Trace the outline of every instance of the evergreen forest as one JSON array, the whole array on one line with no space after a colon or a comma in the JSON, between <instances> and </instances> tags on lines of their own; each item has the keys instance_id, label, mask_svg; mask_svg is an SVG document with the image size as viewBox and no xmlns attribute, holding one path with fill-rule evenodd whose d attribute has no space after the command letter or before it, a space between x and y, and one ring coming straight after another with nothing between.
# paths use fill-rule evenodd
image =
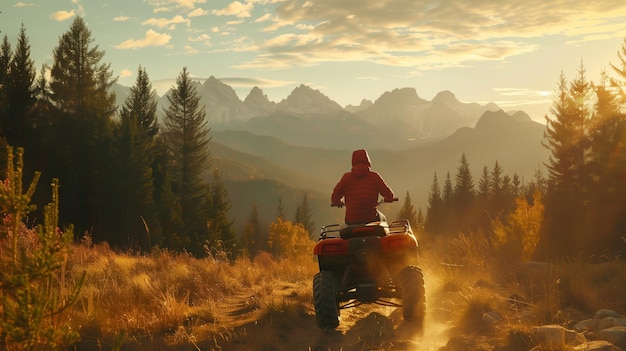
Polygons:
<instances>
[{"instance_id":1,"label":"evergreen forest","mask_svg":"<svg viewBox=\"0 0 626 351\"><path fill-rule=\"evenodd\" d=\"M157 96L146 70L138 66L136 81L123 105L117 106L111 88L116 80L105 57L82 18L76 17L54 48L52 65L37 67L31 58L27 29L23 27L13 43L5 35L0 46L0 134L3 151L9 146L23 150L25 183L29 184L36 176L43 185L59 180L59 225L73 227L75 241L87 236L94 242L106 242L114 248L144 251L160 248L202 256L219 250L234 256L246 253L250 255L269 249L268 228L264 228L254 205L243 233L236 233L228 216L229 200L219 169L211 167L209 111L199 104L199 98L186 67L182 67L164 111L157 111ZM434 174L426 210L414 209L408 191L398 215L410 219L416 231L433 243L460 232L481 232L496 246L513 250L512 260L549 259L564 257L622 257L626 252L626 148L626 39L614 63L595 81L589 80L583 61L572 79L562 72L556 85L550 114L545 116L546 125L543 144L550 152L549 162L538 166L534 179L524 182L516 175L508 176L495 159L479 176L470 174L468 158L461 154L456 174ZM276 219L285 220L284 212L295 212L295 219L312 237L315 226L306 193L297 209L285 211L279 203ZM33 200L40 210L32 211L26 220L32 224L43 222L44 192L35 192ZM1 166L10 154L2 153Z\"/></svg>"}]
</instances>

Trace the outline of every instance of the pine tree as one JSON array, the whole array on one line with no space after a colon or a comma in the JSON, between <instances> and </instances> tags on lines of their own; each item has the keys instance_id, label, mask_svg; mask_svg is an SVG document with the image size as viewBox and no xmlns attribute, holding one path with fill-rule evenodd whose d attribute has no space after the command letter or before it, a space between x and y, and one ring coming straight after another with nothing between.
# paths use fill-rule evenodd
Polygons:
<instances>
[{"instance_id":1,"label":"pine tree","mask_svg":"<svg viewBox=\"0 0 626 351\"><path fill-rule=\"evenodd\" d=\"M522 187L522 182L518 174L516 173L515 173L512 180L511 185L511 195L514 199L519 197L521 195Z\"/></svg>"},{"instance_id":2,"label":"pine tree","mask_svg":"<svg viewBox=\"0 0 626 351\"><path fill-rule=\"evenodd\" d=\"M424 230L428 233L434 233L432 234L440 233L444 225L443 220L443 216L444 206L441 192L436 173L435 172L433 179L430 189L428 197L428 203L426 217L425 226Z\"/></svg>"},{"instance_id":3,"label":"pine tree","mask_svg":"<svg viewBox=\"0 0 626 351\"><path fill-rule=\"evenodd\" d=\"M158 211L159 220L163 238L162 245L175 251L181 251L190 247L191 243L191 239L184 233L184 227L181 215L181 211L179 199L172 191L169 167L170 162L167 150L167 146L160 135L155 139L155 159L153 163L153 179L155 191L154 196Z\"/></svg>"},{"instance_id":4,"label":"pine tree","mask_svg":"<svg viewBox=\"0 0 626 351\"><path fill-rule=\"evenodd\" d=\"M470 230L474 229L476 220L478 217L474 215L474 209L475 193L473 180L466 155L463 153L459 162L460 164L456 172L453 200L453 209L456 221L456 228L462 230Z\"/></svg>"},{"instance_id":5,"label":"pine tree","mask_svg":"<svg viewBox=\"0 0 626 351\"><path fill-rule=\"evenodd\" d=\"M50 73L51 100L56 110L54 126L56 134L46 149L48 153L50 176L58 176L65 185L59 189L64 200L61 204L61 215L65 217L63 222L73 222L80 233L87 230L93 230L94 240L104 240L108 239L102 229L106 220L106 214L117 204L106 202L107 192L117 184L112 174L110 153L113 139L113 126L112 117L116 111L115 95L108 91L116 80L112 78L111 65L101 63L105 53L92 44L91 33L81 17L76 17L67 32L60 36L59 41L53 52L54 61Z\"/></svg>"},{"instance_id":6,"label":"pine tree","mask_svg":"<svg viewBox=\"0 0 626 351\"><path fill-rule=\"evenodd\" d=\"M10 145L22 147L31 150L29 143L33 141L33 136L31 132L33 128L32 115L32 109L36 101L35 90L35 82L36 70L34 65L34 61L30 58L30 44L23 24L19 33L17 45L10 62L7 80L5 87L7 102L7 115L1 120L2 122L0 129Z\"/></svg>"},{"instance_id":7,"label":"pine tree","mask_svg":"<svg viewBox=\"0 0 626 351\"><path fill-rule=\"evenodd\" d=\"M582 199L582 184L584 180L585 163L587 152L588 109L589 99L589 85L584 75L584 68L580 66L577 78L569 89L565 76L561 74L558 91L558 95L550 110L554 118L546 117L545 146L552 152L547 166L553 185L551 192L556 195L562 200L572 203L579 203Z\"/></svg>"},{"instance_id":8,"label":"pine tree","mask_svg":"<svg viewBox=\"0 0 626 351\"><path fill-rule=\"evenodd\" d=\"M397 215L397 220L403 219L407 219L413 227L418 225L417 214L415 209L411 201L410 195L407 190L403 204L399 211Z\"/></svg>"},{"instance_id":9,"label":"pine tree","mask_svg":"<svg viewBox=\"0 0 626 351\"><path fill-rule=\"evenodd\" d=\"M46 78L49 68L44 64L41 68L40 72L35 83L34 91L35 97L35 102L32 113L32 127L30 133L28 145L29 149L27 160L44 174L50 174L48 154L47 147L54 144L56 140L53 125L53 118L50 117L53 115L54 107L51 98L51 93L47 78ZM45 199L42 197L39 201L35 200L35 203L44 203Z\"/></svg>"},{"instance_id":10,"label":"pine tree","mask_svg":"<svg viewBox=\"0 0 626 351\"><path fill-rule=\"evenodd\" d=\"M257 205L254 203L249 217L244 226L244 230L242 236L244 243L243 247L247 250L249 257L252 258L261 250L267 250L267 244L269 239L266 231L264 231L260 219Z\"/></svg>"},{"instance_id":11,"label":"pine tree","mask_svg":"<svg viewBox=\"0 0 626 351\"><path fill-rule=\"evenodd\" d=\"M532 204L533 195L535 191L539 191L543 195L545 196L547 189L547 180L545 179L543 171L541 169L542 165L540 163L535 171L534 171L532 180L524 189L524 195L528 203Z\"/></svg>"},{"instance_id":12,"label":"pine tree","mask_svg":"<svg viewBox=\"0 0 626 351\"><path fill-rule=\"evenodd\" d=\"M459 162L460 164L457 170L455 178L454 197L454 201L456 205L462 208L467 208L472 205L475 198L475 195L473 179L469 167L469 163L465 154L463 153Z\"/></svg>"},{"instance_id":13,"label":"pine tree","mask_svg":"<svg viewBox=\"0 0 626 351\"><path fill-rule=\"evenodd\" d=\"M444 184L442 196L443 204L445 208L449 209L453 206L454 198L454 189L452 185L452 183L451 176L449 172L446 172L446 177L444 181Z\"/></svg>"},{"instance_id":14,"label":"pine tree","mask_svg":"<svg viewBox=\"0 0 626 351\"><path fill-rule=\"evenodd\" d=\"M589 228L583 228L582 222L576 222L585 216L585 206L588 189L584 188L589 184L587 161L589 153L589 141L588 137L589 119L589 97L590 85L585 76L584 66L580 65L576 79L569 86L564 74L561 74L556 96L550 111L553 118L546 117L546 127L543 145L549 149L551 153L547 167L549 171L550 184L545 201L545 211L548 225L543 229L546 230L541 247L542 252L552 251L558 256L570 254L577 252L583 248L582 237Z\"/></svg>"},{"instance_id":15,"label":"pine tree","mask_svg":"<svg viewBox=\"0 0 626 351\"><path fill-rule=\"evenodd\" d=\"M76 17L67 32L62 35L57 46L54 50L54 61L51 71L51 81L50 85L53 93L53 99L57 107L77 119L91 118L95 117L108 118L114 113L116 108L114 94L107 93L117 79L112 79L112 73L110 69L110 64L101 63L105 53L96 46L90 46L94 40L82 17Z\"/></svg>"},{"instance_id":16,"label":"pine tree","mask_svg":"<svg viewBox=\"0 0 626 351\"><path fill-rule=\"evenodd\" d=\"M618 58L618 65L611 64L612 72L616 77L611 80L611 85L618 88L615 99L615 103L617 106L617 113L614 114L617 121L615 122L614 139L615 143L614 150L623 150L626 145L626 93L625 89L626 85L626 38L625 37L622 45L617 54ZM614 233L625 233L626 231L626 192L626 183L622 181L616 181L615 192L620 199L617 205L618 219L616 219ZM610 169L615 172L619 169L626 169L626 155L623 153L614 153L615 159L611 165ZM610 114L612 107L596 109L605 115ZM626 250L622 244L618 253L622 257L626 254Z\"/></svg>"},{"instance_id":17,"label":"pine tree","mask_svg":"<svg viewBox=\"0 0 626 351\"><path fill-rule=\"evenodd\" d=\"M155 156L154 138L158 129L156 115L157 103L155 90L153 90L146 71L139 67L137 78L129 96L126 100L120 114L120 121L116 131L116 153L115 157L118 164L117 171L120 177L116 191L112 192L119 202L118 210L109 221L118 224L119 229L115 232L122 234L118 239L130 238L132 244L145 248L161 244L161 230L154 198L154 186L152 168Z\"/></svg>"},{"instance_id":18,"label":"pine tree","mask_svg":"<svg viewBox=\"0 0 626 351\"><path fill-rule=\"evenodd\" d=\"M412 226L414 234L415 233L420 233L424 232L425 228L425 217L421 208L418 209L416 220L418 220L417 221L416 225Z\"/></svg>"},{"instance_id":19,"label":"pine tree","mask_svg":"<svg viewBox=\"0 0 626 351\"><path fill-rule=\"evenodd\" d=\"M477 194L478 198L485 200L489 198L490 180L490 175L488 169L489 168L485 165L483 168L482 172L481 177L478 184L478 190Z\"/></svg>"},{"instance_id":20,"label":"pine tree","mask_svg":"<svg viewBox=\"0 0 626 351\"><path fill-rule=\"evenodd\" d=\"M513 200L509 198L507 192L510 185L510 177L503 175L504 172L498 161L496 160L490 174L490 185L489 189L490 197L490 203L488 207L488 213L492 219L501 216L505 219L507 213L511 208L511 203L508 202Z\"/></svg>"},{"instance_id":21,"label":"pine tree","mask_svg":"<svg viewBox=\"0 0 626 351\"><path fill-rule=\"evenodd\" d=\"M298 203L295 216L294 224L302 224L308 233L311 238L313 238L315 229L315 223L312 219L312 210L310 206L308 200L307 195L305 192L302 202Z\"/></svg>"},{"instance_id":22,"label":"pine tree","mask_svg":"<svg viewBox=\"0 0 626 351\"><path fill-rule=\"evenodd\" d=\"M177 79L176 86L167 97L170 106L165 110L164 125L164 136L170 158L170 171L173 194L178 197L181 208L181 216L185 229L183 234L189 237L196 248L204 244L203 239L206 223L200 205L206 197L207 187L203 180L203 174L209 163L209 155L208 144L210 140L205 108L200 106L197 91L185 66Z\"/></svg>"},{"instance_id":23,"label":"pine tree","mask_svg":"<svg viewBox=\"0 0 626 351\"><path fill-rule=\"evenodd\" d=\"M6 35L4 35L2 43L0 47L0 120L4 125L4 121L7 117L8 100L7 93L7 88L9 81L9 70L12 54L12 50L11 45ZM4 130L0 130L0 132L4 134Z\"/></svg>"},{"instance_id":24,"label":"pine tree","mask_svg":"<svg viewBox=\"0 0 626 351\"><path fill-rule=\"evenodd\" d=\"M620 235L626 227L626 220L623 219L626 214L626 187L623 180L623 171L626 167L626 157L623 153L615 150L623 150L626 146L626 115L620 112L618 97L608 83L608 76L604 73L600 84L594 87L596 102L590 130L590 152L589 173L594 181L589 191L589 204L587 208L587 214L593 227L594 238L588 237L584 246L596 252L619 254L622 246Z\"/></svg>"},{"instance_id":25,"label":"pine tree","mask_svg":"<svg viewBox=\"0 0 626 351\"><path fill-rule=\"evenodd\" d=\"M491 179L489 171L487 165L483 166L481 177L478 184L478 190L476 194L476 207L480 217L476 219L479 221L479 227L483 229L483 232L487 232L489 230L491 221L491 206L493 203L493 199L490 192L491 183Z\"/></svg>"},{"instance_id":26,"label":"pine tree","mask_svg":"<svg viewBox=\"0 0 626 351\"><path fill-rule=\"evenodd\" d=\"M611 86L617 88L617 102L622 108L626 106L626 37L625 37L621 47L617 54L619 63L615 64L611 63L610 66L613 72L617 77L610 78Z\"/></svg>"},{"instance_id":27,"label":"pine tree","mask_svg":"<svg viewBox=\"0 0 626 351\"><path fill-rule=\"evenodd\" d=\"M284 207L282 203L282 199L280 196L278 199L278 203L276 217L284 220L286 218L285 216Z\"/></svg>"},{"instance_id":28,"label":"pine tree","mask_svg":"<svg viewBox=\"0 0 626 351\"><path fill-rule=\"evenodd\" d=\"M237 240L236 235L232 227L233 223L228 217L228 213L231 207L228 198L228 194L221 180L221 175L219 169L215 168L213 174L214 181L211 185L206 208L205 221L208 231L205 238L195 238L196 242L209 245L208 249L212 251L223 251L232 257L236 254L239 249L237 247ZM198 246L194 246L195 252L199 254L197 250Z\"/></svg>"},{"instance_id":29,"label":"pine tree","mask_svg":"<svg viewBox=\"0 0 626 351\"><path fill-rule=\"evenodd\" d=\"M489 188L490 192L496 200L502 196L504 191L503 180L503 170L498 161L496 160L490 175L490 186Z\"/></svg>"},{"instance_id":30,"label":"pine tree","mask_svg":"<svg viewBox=\"0 0 626 351\"><path fill-rule=\"evenodd\" d=\"M7 91L9 68L10 62L12 55L11 45L6 35L4 35L2 43L0 46L0 136L4 135L5 133L2 126L8 118L8 102ZM0 138L0 148L8 147L9 145L4 138ZM0 153L0 170L5 171L2 169L6 156Z\"/></svg>"},{"instance_id":31,"label":"pine tree","mask_svg":"<svg viewBox=\"0 0 626 351\"><path fill-rule=\"evenodd\" d=\"M139 128L149 139L153 139L159 131L157 116L157 94L150 81L147 71L140 66L138 69L137 78L133 87L131 87L130 95L127 99L122 107L120 114L122 119L127 119L135 118L135 123Z\"/></svg>"}]
</instances>

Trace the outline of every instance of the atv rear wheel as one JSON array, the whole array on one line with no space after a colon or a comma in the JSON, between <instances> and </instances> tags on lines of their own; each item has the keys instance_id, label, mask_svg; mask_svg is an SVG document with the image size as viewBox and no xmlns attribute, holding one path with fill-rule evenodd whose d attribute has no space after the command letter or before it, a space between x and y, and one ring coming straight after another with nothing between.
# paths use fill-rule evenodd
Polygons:
<instances>
[{"instance_id":1,"label":"atv rear wheel","mask_svg":"<svg viewBox=\"0 0 626 351\"><path fill-rule=\"evenodd\" d=\"M401 290L402 302L402 312L405 320L412 322L422 323L424 319L426 306L425 297L424 279L422 270L418 267L413 265L410 265L403 268L400 272L398 278Z\"/></svg>"},{"instance_id":2,"label":"atv rear wheel","mask_svg":"<svg viewBox=\"0 0 626 351\"><path fill-rule=\"evenodd\" d=\"M313 295L315 312L318 326L322 329L335 329L339 324L339 312L336 295L336 286L334 274L332 271L324 270L315 275L313 281Z\"/></svg>"}]
</instances>

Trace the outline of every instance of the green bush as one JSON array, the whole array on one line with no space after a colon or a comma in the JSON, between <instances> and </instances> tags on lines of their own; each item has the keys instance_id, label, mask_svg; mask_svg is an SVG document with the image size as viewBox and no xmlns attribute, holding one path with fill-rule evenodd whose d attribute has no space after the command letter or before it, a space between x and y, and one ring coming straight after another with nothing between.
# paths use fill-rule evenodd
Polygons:
<instances>
[{"instance_id":1,"label":"green bush","mask_svg":"<svg viewBox=\"0 0 626 351\"><path fill-rule=\"evenodd\" d=\"M26 193L22 194L23 149L18 148L14 156L12 147L8 147L6 179L0 184L0 210L4 217L0 234L0 350L58 350L65 349L79 338L79 334L63 323L62 312L76 300L84 279L84 274L75 286L67 287L65 280L65 266L73 238L73 230L71 226L63 231L58 228L58 180L54 179L51 184L52 190L52 200L44 209L44 222L33 230L26 227L23 222L23 218L36 208L30 202L39 178L37 172Z\"/></svg>"}]
</instances>

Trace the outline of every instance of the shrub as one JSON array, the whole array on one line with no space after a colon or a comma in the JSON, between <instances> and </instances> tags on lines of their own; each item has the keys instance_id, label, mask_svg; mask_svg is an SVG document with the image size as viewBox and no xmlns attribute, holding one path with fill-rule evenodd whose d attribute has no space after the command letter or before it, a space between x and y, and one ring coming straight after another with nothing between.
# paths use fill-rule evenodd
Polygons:
<instances>
[{"instance_id":1,"label":"shrub","mask_svg":"<svg viewBox=\"0 0 626 351\"><path fill-rule=\"evenodd\" d=\"M307 257L311 255L314 243L309 237L308 232L302 224L295 224L277 217L276 221L270 224L269 234L270 242L270 246L273 252L276 257L289 258Z\"/></svg>"},{"instance_id":2,"label":"shrub","mask_svg":"<svg viewBox=\"0 0 626 351\"><path fill-rule=\"evenodd\" d=\"M72 227L62 232L58 227L58 182L55 178L52 183L52 201L44 208L44 222L33 231L26 228L22 221L23 217L36 208L29 203L39 178L37 172L26 193L22 194L23 149L18 148L14 162L13 149L9 147L7 161L7 177L0 187L0 208L4 216L5 229L0 241L0 302L1 306L0 335L0 347L4 350L57 350L64 349L78 339L79 335L62 322L61 313L76 300L84 277L84 273L76 285L69 288L65 285L64 268L73 238Z\"/></svg>"}]
</instances>

